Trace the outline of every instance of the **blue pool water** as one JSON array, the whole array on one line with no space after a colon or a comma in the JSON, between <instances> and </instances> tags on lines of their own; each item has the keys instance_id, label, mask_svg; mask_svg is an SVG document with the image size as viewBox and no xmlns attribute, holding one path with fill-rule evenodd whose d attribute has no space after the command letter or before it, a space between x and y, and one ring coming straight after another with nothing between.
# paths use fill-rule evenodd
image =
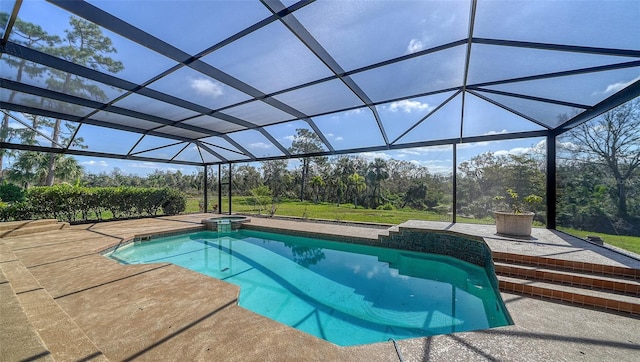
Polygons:
<instances>
[{"instance_id":1,"label":"blue pool water","mask_svg":"<svg viewBox=\"0 0 640 362\"><path fill-rule=\"evenodd\" d=\"M339 345L346 346L440 334L489 328L509 324L498 293L492 286L484 268L452 258L436 255L247 230L241 230L229 233L201 232L161 238L135 244L114 251L108 256L126 264L169 262L241 286L239 305L260 314Z\"/></svg>"}]
</instances>

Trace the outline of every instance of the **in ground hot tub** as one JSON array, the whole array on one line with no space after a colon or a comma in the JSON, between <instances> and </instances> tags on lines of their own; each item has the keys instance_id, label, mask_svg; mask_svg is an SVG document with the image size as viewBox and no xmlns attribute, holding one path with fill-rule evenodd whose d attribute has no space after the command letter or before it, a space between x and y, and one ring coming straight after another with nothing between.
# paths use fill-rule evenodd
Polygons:
<instances>
[{"instance_id":1,"label":"in ground hot tub","mask_svg":"<svg viewBox=\"0 0 640 362\"><path fill-rule=\"evenodd\" d=\"M249 218L245 216L235 215L230 215L228 216L223 216L206 219L202 219L201 223L204 224L207 230L216 231L226 229L237 230L243 223L250 222Z\"/></svg>"}]
</instances>

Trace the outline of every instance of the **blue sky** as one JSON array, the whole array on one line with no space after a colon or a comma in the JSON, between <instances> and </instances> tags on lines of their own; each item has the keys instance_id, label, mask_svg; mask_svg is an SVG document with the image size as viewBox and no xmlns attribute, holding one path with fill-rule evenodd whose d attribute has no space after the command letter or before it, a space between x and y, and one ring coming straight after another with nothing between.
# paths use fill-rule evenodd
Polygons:
<instances>
[{"instance_id":1,"label":"blue sky","mask_svg":"<svg viewBox=\"0 0 640 362\"><path fill-rule=\"evenodd\" d=\"M318 1L297 11L295 16L346 71L466 38L470 7L468 1L413 1L400 3L389 1L356 1L342 2ZM640 11L635 1L545 1L515 2L494 0L478 2L474 37L601 47L639 48L640 30L637 20ZM133 23L141 29L189 54L194 54L271 15L259 1L191 1L187 7L180 1L119 1L89 0L91 4ZM461 95L445 92L425 97L408 98L382 103L375 107L390 142L396 144L451 138L491 134L543 130L540 126L468 93L463 110ZM333 75L281 22L274 22L202 58L203 62L213 66L267 94ZM307 114L323 114L312 119L336 150L375 146L385 143L372 112L366 107L324 115L332 109L359 107L363 103L341 81L331 80L310 87L277 94L273 97ZM467 45L461 46L354 74L352 78L374 102L461 85ZM611 64L638 59L631 58L474 44L468 82L475 83ZM593 105L640 78L639 66L593 74L497 85L488 89L589 105ZM184 67L151 84L149 88L214 109L251 99L248 95L188 67ZM132 151L140 156L161 157L183 150L176 159L190 160L200 155L193 146L176 145L163 149L155 149L172 143L148 136L138 144L139 134L82 125L79 133L90 151L121 153ZM143 83L178 63L103 28L119 52L111 57L123 62L125 69L114 76L136 83ZM297 128L310 128L309 124L263 102L255 101L224 110L227 114L259 124L289 121L264 128L285 148L290 146ZM407 160L428 167L434 172L448 172L451 168L451 146L365 153L363 157ZM574 108L486 93L482 96L502 103L548 126L556 127L559 115L580 112ZM157 169L193 173L196 168L159 163L77 157L88 173L110 172L115 166L129 174L145 175ZM49 33L62 35L68 25L69 13L49 3L25 0L19 15L23 20L40 24ZM541 138L458 145L458 162L488 151L502 154L527 152L531 147L541 147ZM151 114L177 121L197 114L192 111L135 94L114 103L119 107L136 110L143 106ZM283 154L259 132L244 129L229 136L256 156L275 156ZM242 129L237 125L207 115L187 120L187 124L223 132ZM101 111L92 118L144 128L152 127L152 123ZM110 101L122 94L123 90L92 82L102 89ZM204 137L205 142L229 149L236 148L218 137ZM25 83L45 88L45 78L26 78ZM230 159L238 159L236 154L217 147L217 152ZM166 127L160 132L186 132L184 136L198 136L183 130ZM3 67L3 77L15 80L15 74ZM203 13L216 21L196 21ZM91 110L80 108L74 111L80 116ZM47 139L40 138L40 145L49 146ZM172 19L170 25L157 19ZM215 161L214 155L206 155L208 161ZM464 125L459 123L464 110ZM23 127L13 121L12 127Z\"/></svg>"}]
</instances>

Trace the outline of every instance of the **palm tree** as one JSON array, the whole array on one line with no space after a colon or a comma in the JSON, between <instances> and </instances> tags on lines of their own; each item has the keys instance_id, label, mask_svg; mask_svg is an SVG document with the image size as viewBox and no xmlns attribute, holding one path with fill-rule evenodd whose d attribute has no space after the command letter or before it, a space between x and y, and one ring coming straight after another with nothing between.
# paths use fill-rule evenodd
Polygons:
<instances>
[{"instance_id":1,"label":"palm tree","mask_svg":"<svg viewBox=\"0 0 640 362\"><path fill-rule=\"evenodd\" d=\"M381 182L389 178L389 174L387 170L387 162L383 159L379 158L375 158L373 162L368 165L369 171L367 177L370 179L373 186L373 205L374 207L380 204L381 194Z\"/></svg>"},{"instance_id":2,"label":"palm tree","mask_svg":"<svg viewBox=\"0 0 640 362\"><path fill-rule=\"evenodd\" d=\"M38 185L43 183L46 177L48 157L47 154L34 152L20 152L15 162L8 172L8 180L21 184L25 189L34 184Z\"/></svg>"},{"instance_id":3,"label":"palm tree","mask_svg":"<svg viewBox=\"0 0 640 362\"><path fill-rule=\"evenodd\" d=\"M357 199L361 192L362 193L365 189L366 191L366 182L364 177L360 175L356 172L353 173L353 174L348 177L348 182L351 187L352 185L352 189L354 193L354 207L357 207Z\"/></svg>"},{"instance_id":4,"label":"palm tree","mask_svg":"<svg viewBox=\"0 0 640 362\"><path fill-rule=\"evenodd\" d=\"M83 173L83 168L79 165L77 160L70 156L59 155L56 159L56 163L55 176L58 180L65 181L69 182L77 179L82 177Z\"/></svg>"},{"instance_id":5,"label":"palm tree","mask_svg":"<svg viewBox=\"0 0 640 362\"><path fill-rule=\"evenodd\" d=\"M50 155L45 153L33 152L21 152L10 169L8 175L9 180L22 184L26 188L32 185L45 185L49 168ZM66 156L59 154L54 154L56 164L55 175L57 179L64 181L72 181L82 176L83 172L82 168L78 163L76 159L70 156Z\"/></svg>"},{"instance_id":6,"label":"palm tree","mask_svg":"<svg viewBox=\"0 0 640 362\"><path fill-rule=\"evenodd\" d=\"M318 198L320 190L320 188L325 186L325 182L322 177L323 176L317 175L311 179L311 185L313 186L314 198L314 203L318 203Z\"/></svg>"}]
</instances>

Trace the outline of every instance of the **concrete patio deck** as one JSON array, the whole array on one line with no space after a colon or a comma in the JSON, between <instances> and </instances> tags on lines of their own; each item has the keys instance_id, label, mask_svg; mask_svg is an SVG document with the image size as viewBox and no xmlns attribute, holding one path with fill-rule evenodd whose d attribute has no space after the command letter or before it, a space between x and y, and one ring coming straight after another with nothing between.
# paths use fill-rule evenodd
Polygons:
<instances>
[{"instance_id":1,"label":"concrete patio deck","mask_svg":"<svg viewBox=\"0 0 640 362\"><path fill-rule=\"evenodd\" d=\"M0 239L0 296L2 301L0 319L0 361L39 360L119 360L294 361L399 361L392 342L351 347L339 347L248 311L236 305L239 289L234 286L167 263L144 265L121 265L99 254L103 250L136 236L200 228L200 221L212 214L190 214L181 216L80 225L44 233ZM500 360L517 361L640 361L640 319L507 293L501 293L515 325L487 330L398 341L405 361ZM456 231L484 237L491 250L637 268L640 261L563 234L543 229L534 229L532 238L521 240L496 236L492 226L413 221L402 225L406 227ZM279 229L363 239L375 241L385 229L364 226L253 218L250 224Z\"/></svg>"}]
</instances>

